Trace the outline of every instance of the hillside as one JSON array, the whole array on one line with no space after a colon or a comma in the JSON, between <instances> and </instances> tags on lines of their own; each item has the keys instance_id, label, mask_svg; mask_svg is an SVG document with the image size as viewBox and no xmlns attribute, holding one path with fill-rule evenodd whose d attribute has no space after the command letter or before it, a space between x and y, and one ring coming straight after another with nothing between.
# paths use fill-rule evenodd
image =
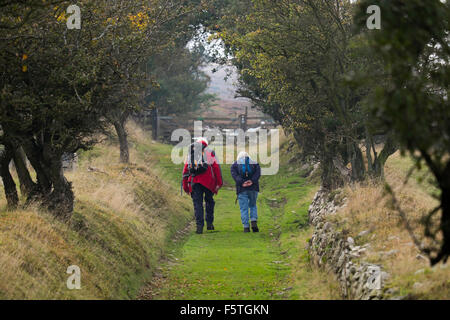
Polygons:
<instances>
[{"instance_id":1,"label":"hillside","mask_svg":"<svg viewBox=\"0 0 450 320\"><path fill-rule=\"evenodd\" d=\"M152 143L147 134L132 126L130 130L132 147L131 157L133 164L126 166L118 164L118 146L116 141L107 140L90 151L80 154L79 170L66 175L72 181L77 200L71 222L67 225L56 220L49 214L34 208L21 209L15 212L6 212L4 196L0 197L0 288L0 299L134 299L143 282L150 277L176 232L185 227L191 216L189 201L180 197L177 189L148 156L148 146ZM81 290L67 290L66 283L69 276L65 270L73 264L81 268Z\"/></svg>"},{"instance_id":2,"label":"hillside","mask_svg":"<svg viewBox=\"0 0 450 320\"><path fill-rule=\"evenodd\" d=\"M237 74L233 66L222 66L212 63L203 67L203 70L207 75L211 79L206 92L216 95L216 99L212 105L201 115L205 117L223 117L236 118L241 114L245 113L245 107L248 107L248 115L251 117L261 117L265 115L256 109L250 108L251 104L250 100L243 98L235 98L237 94L236 90L237 86Z\"/></svg>"}]
</instances>

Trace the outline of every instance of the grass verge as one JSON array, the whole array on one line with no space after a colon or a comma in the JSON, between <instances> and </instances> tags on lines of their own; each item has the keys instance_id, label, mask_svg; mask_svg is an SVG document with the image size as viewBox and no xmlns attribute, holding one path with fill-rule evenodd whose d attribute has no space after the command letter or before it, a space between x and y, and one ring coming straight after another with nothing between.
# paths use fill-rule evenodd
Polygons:
<instances>
[{"instance_id":1,"label":"grass verge","mask_svg":"<svg viewBox=\"0 0 450 320\"><path fill-rule=\"evenodd\" d=\"M190 203L179 196L179 191L152 161L152 157L146 151L152 142L143 132L134 126L129 126L132 143L131 158L134 163L129 165L118 165L118 145L110 141L98 145L92 150L81 154L78 170L66 175L72 181L76 198L74 214L70 224L64 224L53 219L51 215L36 208L25 208L12 212L7 212L2 189L0 201L0 282L0 299L135 299L144 281L149 280L159 262L160 257L166 253L168 243L174 234L185 226L191 218ZM72 264L81 268L81 290L67 290L66 282L69 276L66 271Z\"/></svg>"}]
</instances>

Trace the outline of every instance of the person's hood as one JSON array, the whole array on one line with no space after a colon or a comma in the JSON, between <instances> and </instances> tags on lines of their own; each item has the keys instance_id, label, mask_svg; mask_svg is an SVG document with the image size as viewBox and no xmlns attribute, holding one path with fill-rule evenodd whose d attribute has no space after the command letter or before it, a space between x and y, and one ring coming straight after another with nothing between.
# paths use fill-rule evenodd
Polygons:
<instances>
[{"instance_id":1,"label":"person's hood","mask_svg":"<svg viewBox=\"0 0 450 320\"><path fill-rule=\"evenodd\" d=\"M252 159L247 152L243 151L238 154L237 161L238 164L245 164L245 159L248 158L249 158L249 163L251 164L255 164L257 163L253 160Z\"/></svg>"},{"instance_id":2,"label":"person's hood","mask_svg":"<svg viewBox=\"0 0 450 320\"><path fill-rule=\"evenodd\" d=\"M208 147L208 142L206 138L200 138L195 142L200 143L205 147Z\"/></svg>"}]
</instances>

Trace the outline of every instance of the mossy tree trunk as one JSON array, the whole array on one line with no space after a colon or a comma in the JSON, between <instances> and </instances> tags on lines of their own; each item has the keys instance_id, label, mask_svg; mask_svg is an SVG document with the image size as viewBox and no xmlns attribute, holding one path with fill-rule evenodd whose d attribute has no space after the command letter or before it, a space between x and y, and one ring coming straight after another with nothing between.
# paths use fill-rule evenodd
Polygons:
<instances>
[{"instance_id":1,"label":"mossy tree trunk","mask_svg":"<svg viewBox=\"0 0 450 320\"><path fill-rule=\"evenodd\" d=\"M129 152L128 137L127 132L125 126L126 121L128 117L128 114L123 114L117 120L113 121L113 124L115 128L116 132L118 136L120 147L120 162L125 164L129 163L130 158L129 157Z\"/></svg>"},{"instance_id":2,"label":"mossy tree trunk","mask_svg":"<svg viewBox=\"0 0 450 320\"><path fill-rule=\"evenodd\" d=\"M371 177L377 179L384 179L384 169L387 159L398 150L398 145L395 140L393 136L390 134L387 135L383 148L379 154L377 153L373 139L373 137L369 134L367 134L366 143L366 154L368 162L368 172Z\"/></svg>"},{"instance_id":3,"label":"mossy tree trunk","mask_svg":"<svg viewBox=\"0 0 450 320\"><path fill-rule=\"evenodd\" d=\"M8 146L4 146L6 147L0 152L0 175L3 181L3 182L8 209L13 209L17 208L19 200L16 185L10 173L9 166L13 157L13 152Z\"/></svg>"},{"instance_id":4,"label":"mossy tree trunk","mask_svg":"<svg viewBox=\"0 0 450 320\"><path fill-rule=\"evenodd\" d=\"M62 166L62 162L61 157L53 157L51 160L51 164L48 168L48 175L52 183L53 188L50 194L48 194L44 203L47 207L54 215L63 220L66 220L70 218L72 214L74 205L74 195L71 183L65 178Z\"/></svg>"},{"instance_id":5,"label":"mossy tree trunk","mask_svg":"<svg viewBox=\"0 0 450 320\"><path fill-rule=\"evenodd\" d=\"M26 156L22 148L23 147L16 147L14 150L13 158L16 170L20 183L20 187L21 193L27 197L36 192L37 185L33 181L27 167L26 160L27 162Z\"/></svg>"}]
</instances>

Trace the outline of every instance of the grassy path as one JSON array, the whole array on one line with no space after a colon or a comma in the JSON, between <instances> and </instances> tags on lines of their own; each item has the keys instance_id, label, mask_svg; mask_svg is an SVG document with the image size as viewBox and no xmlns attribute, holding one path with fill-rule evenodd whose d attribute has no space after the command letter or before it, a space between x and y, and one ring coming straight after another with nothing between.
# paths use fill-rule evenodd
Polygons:
<instances>
[{"instance_id":1,"label":"grassy path","mask_svg":"<svg viewBox=\"0 0 450 320\"><path fill-rule=\"evenodd\" d=\"M244 234L240 223L239 210L234 204L234 190L223 190L216 199L215 224L217 231L207 232L201 235L192 234L182 247L176 248L175 253L176 260L166 266L165 273L169 280L156 298L165 299L263 299L280 298L284 297L277 294L283 286L283 281L286 276L288 269L277 247L273 245L274 236L273 215L271 210L266 207L260 212L260 223L261 233Z\"/></svg>"},{"instance_id":2,"label":"grassy path","mask_svg":"<svg viewBox=\"0 0 450 320\"><path fill-rule=\"evenodd\" d=\"M244 233L240 218L239 206L235 202L236 197L230 172L230 165L223 165L222 169L225 183L224 187L215 198L215 231L206 231L201 235L194 234L194 224L187 230L187 234L181 242L177 242L169 249L168 260L163 263L151 284L145 289L144 298L155 299L278 299L313 298L318 296L310 293L318 290L319 285L309 280L314 279L309 271L304 247L309 234L306 228L308 206L315 188L306 182L295 169L282 166L278 175L270 177L263 177L261 183L262 191L259 196L258 207L260 233ZM169 148L153 144L145 153L158 162L163 169L168 171L171 178L179 184L180 168L169 163Z\"/></svg>"}]
</instances>

